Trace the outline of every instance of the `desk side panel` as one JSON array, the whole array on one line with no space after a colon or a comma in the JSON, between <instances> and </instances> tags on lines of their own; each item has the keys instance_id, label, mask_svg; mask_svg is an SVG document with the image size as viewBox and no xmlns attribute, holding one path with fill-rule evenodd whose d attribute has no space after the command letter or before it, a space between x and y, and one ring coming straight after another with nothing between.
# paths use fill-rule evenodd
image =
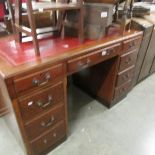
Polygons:
<instances>
[{"instance_id":1,"label":"desk side panel","mask_svg":"<svg viewBox=\"0 0 155 155\"><path fill-rule=\"evenodd\" d=\"M10 98L6 84L4 79L0 76L0 91L1 95L0 93L1 96L0 101L6 105L3 106L5 106L7 110L7 114L6 112L4 117L3 117L5 121L6 124L12 133L15 137L18 142L19 142L20 146L24 149L24 145L22 139L19 129L17 121L13 110L12 103L11 99Z\"/></svg>"}]
</instances>

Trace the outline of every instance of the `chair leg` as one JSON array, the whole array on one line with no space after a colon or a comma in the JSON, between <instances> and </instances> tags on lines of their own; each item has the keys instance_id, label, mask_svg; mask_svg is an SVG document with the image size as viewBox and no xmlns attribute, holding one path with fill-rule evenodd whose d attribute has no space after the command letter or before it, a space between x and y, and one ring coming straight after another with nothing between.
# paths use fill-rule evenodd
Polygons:
<instances>
[{"instance_id":1,"label":"chair leg","mask_svg":"<svg viewBox=\"0 0 155 155\"><path fill-rule=\"evenodd\" d=\"M63 22L61 30L61 39L63 40L65 36L65 26Z\"/></svg>"},{"instance_id":2,"label":"chair leg","mask_svg":"<svg viewBox=\"0 0 155 155\"><path fill-rule=\"evenodd\" d=\"M65 11L59 11L58 19L57 21L57 25L56 28L57 26L59 33L61 31L62 27L62 22L64 21L65 15Z\"/></svg>"},{"instance_id":3,"label":"chair leg","mask_svg":"<svg viewBox=\"0 0 155 155\"><path fill-rule=\"evenodd\" d=\"M14 23L15 23L14 11L12 7L12 3L11 0L7 0L7 4L9 12L9 14L11 18L11 23L13 32L15 35L15 27Z\"/></svg>"},{"instance_id":4,"label":"chair leg","mask_svg":"<svg viewBox=\"0 0 155 155\"><path fill-rule=\"evenodd\" d=\"M28 18L31 30L32 37L35 51L36 56L40 56L39 46L37 38L36 28L35 19L33 13L32 5L31 0L27 0L27 8Z\"/></svg>"},{"instance_id":5,"label":"chair leg","mask_svg":"<svg viewBox=\"0 0 155 155\"><path fill-rule=\"evenodd\" d=\"M79 39L82 44L84 40L84 23L83 19L84 13L83 12L83 8L80 8L78 20L79 22L79 28L78 32L79 30L78 35Z\"/></svg>"},{"instance_id":6,"label":"chair leg","mask_svg":"<svg viewBox=\"0 0 155 155\"><path fill-rule=\"evenodd\" d=\"M57 19L57 11L52 11L52 20L54 20L54 24L56 27ZM56 3L56 0L52 0L50 1Z\"/></svg>"},{"instance_id":7,"label":"chair leg","mask_svg":"<svg viewBox=\"0 0 155 155\"><path fill-rule=\"evenodd\" d=\"M15 13L14 20L14 24L17 25L21 25L22 21L22 10L21 9L22 5L20 0L15 0L15 11L14 15ZM15 31L16 35L15 36L15 40L18 42L22 42L22 33L16 29Z\"/></svg>"},{"instance_id":8,"label":"chair leg","mask_svg":"<svg viewBox=\"0 0 155 155\"><path fill-rule=\"evenodd\" d=\"M58 26L58 31L61 32L61 39L64 39L65 35L65 21L66 11L61 11L58 19L58 23L57 28Z\"/></svg>"}]
</instances>

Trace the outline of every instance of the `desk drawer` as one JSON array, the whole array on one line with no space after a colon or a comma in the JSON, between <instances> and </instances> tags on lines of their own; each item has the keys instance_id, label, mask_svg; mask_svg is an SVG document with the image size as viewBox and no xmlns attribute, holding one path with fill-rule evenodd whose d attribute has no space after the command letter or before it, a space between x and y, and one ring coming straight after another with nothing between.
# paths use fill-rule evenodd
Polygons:
<instances>
[{"instance_id":1,"label":"desk drawer","mask_svg":"<svg viewBox=\"0 0 155 155\"><path fill-rule=\"evenodd\" d=\"M115 88L115 92L114 96L115 100L117 98L123 97L122 96L127 94L129 91L131 87L131 80L127 82L126 83L119 87Z\"/></svg>"},{"instance_id":2,"label":"desk drawer","mask_svg":"<svg viewBox=\"0 0 155 155\"><path fill-rule=\"evenodd\" d=\"M133 67L129 68L129 69L122 72L118 73L117 79L117 83L116 86L119 86L123 84L131 79L132 79L134 72L134 67Z\"/></svg>"},{"instance_id":3,"label":"desk drawer","mask_svg":"<svg viewBox=\"0 0 155 155\"><path fill-rule=\"evenodd\" d=\"M123 52L126 53L124 52L129 52L134 50L138 48L141 42L141 37L137 37L139 38L135 38L128 40L124 41L123 44Z\"/></svg>"},{"instance_id":4,"label":"desk drawer","mask_svg":"<svg viewBox=\"0 0 155 155\"><path fill-rule=\"evenodd\" d=\"M135 65L135 64L137 57L137 51L132 51L134 52L131 52L121 56L120 64L119 69L120 72L124 70L133 65Z\"/></svg>"},{"instance_id":5,"label":"desk drawer","mask_svg":"<svg viewBox=\"0 0 155 155\"><path fill-rule=\"evenodd\" d=\"M47 88L45 88L31 95L24 97L19 98L19 105L21 113L23 120L27 121L33 118L39 114L39 115L43 112L44 112L48 110L55 105L58 105L59 103L63 103L64 97L64 93L63 82L60 82L55 85Z\"/></svg>"},{"instance_id":6,"label":"desk drawer","mask_svg":"<svg viewBox=\"0 0 155 155\"><path fill-rule=\"evenodd\" d=\"M46 85L50 82L51 82L56 79L64 75L65 71L65 69L64 64L59 64L57 65L56 65L50 68L46 69L36 72L23 76L25 75L21 75L21 76L15 78L14 81L15 89L17 93L22 92L26 90L30 90L31 88L35 88L41 86Z\"/></svg>"},{"instance_id":7,"label":"desk drawer","mask_svg":"<svg viewBox=\"0 0 155 155\"><path fill-rule=\"evenodd\" d=\"M119 53L121 49L120 46L120 44L115 44L115 45L102 49L100 49L91 53L92 54L88 54L74 59L68 61L67 66L68 72L71 73L76 72L83 69L84 68L86 68L92 65L103 61L109 58L113 57Z\"/></svg>"},{"instance_id":8,"label":"desk drawer","mask_svg":"<svg viewBox=\"0 0 155 155\"><path fill-rule=\"evenodd\" d=\"M44 135L45 136L40 137L31 143L32 149L34 153L34 154L38 155L45 154L42 152L45 152L54 145L60 140L66 136L66 132L65 123L66 122L62 121L50 131Z\"/></svg>"},{"instance_id":9,"label":"desk drawer","mask_svg":"<svg viewBox=\"0 0 155 155\"><path fill-rule=\"evenodd\" d=\"M65 110L64 105L61 105L51 110L47 113L45 115L41 115L35 120L31 121L31 122L26 124L25 127L27 134L29 139L31 140L37 137L41 134L42 134L46 131L53 127L54 127L55 124L64 119L65 119Z\"/></svg>"}]
</instances>

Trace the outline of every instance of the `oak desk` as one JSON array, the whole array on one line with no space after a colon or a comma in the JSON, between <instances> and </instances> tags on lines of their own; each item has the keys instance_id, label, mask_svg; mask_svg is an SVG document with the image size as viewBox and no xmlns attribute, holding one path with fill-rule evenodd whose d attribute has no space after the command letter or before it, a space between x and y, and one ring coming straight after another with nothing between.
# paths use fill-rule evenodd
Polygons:
<instances>
[{"instance_id":1,"label":"oak desk","mask_svg":"<svg viewBox=\"0 0 155 155\"><path fill-rule=\"evenodd\" d=\"M74 83L109 107L115 104L121 99L125 97L132 87L132 82L135 64L142 36L142 32L134 31L126 33L123 37L118 35L105 38L99 41L87 41L80 45L75 38L67 38L63 41L56 38L52 41L52 39L40 40L41 53L41 57L39 58L34 57L34 51L31 42L20 45L15 43L12 36L4 38L0 40L0 82L1 102L5 103L12 111L9 115L6 116L6 120L13 132L17 132L18 129L14 128L16 120L20 130L21 140L23 142L27 155L34 155L43 154L48 152L57 145L66 139L67 135L68 120L67 119L67 76L73 75ZM16 119L12 117L10 115L15 115ZM88 74L80 73L84 72Z\"/></svg>"}]
</instances>

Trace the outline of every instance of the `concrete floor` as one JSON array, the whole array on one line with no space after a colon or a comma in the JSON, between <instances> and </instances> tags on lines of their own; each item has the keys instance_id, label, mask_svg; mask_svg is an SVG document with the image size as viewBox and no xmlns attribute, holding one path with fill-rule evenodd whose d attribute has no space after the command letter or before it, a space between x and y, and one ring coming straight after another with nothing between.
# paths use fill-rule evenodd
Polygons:
<instances>
[{"instance_id":1,"label":"concrete floor","mask_svg":"<svg viewBox=\"0 0 155 155\"><path fill-rule=\"evenodd\" d=\"M98 102L80 91L72 85L70 89L69 106L70 111L69 116L69 135L66 141L51 152L47 155L155 155L155 91L155 74L134 88L132 92L122 101L111 109L109 110ZM5 124L5 123L2 117L0 120L0 155L24 155L22 150L9 130Z\"/></svg>"}]
</instances>

